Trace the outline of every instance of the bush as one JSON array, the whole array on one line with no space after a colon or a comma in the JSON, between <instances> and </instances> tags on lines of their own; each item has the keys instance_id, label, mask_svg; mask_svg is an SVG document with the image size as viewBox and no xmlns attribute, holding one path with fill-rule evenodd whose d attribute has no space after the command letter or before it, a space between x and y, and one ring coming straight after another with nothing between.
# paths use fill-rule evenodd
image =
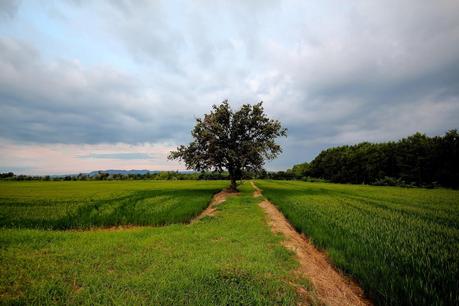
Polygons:
<instances>
[{"instance_id":1,"label":"bush","mask_svg":"<svg viewBox=\"0 0 459 306\"><path fill-rule=\"evenodd\" d=\"M316 182L327 183L328 181L324 179L311 177L309 176L305 176L307 177L302 177L301 180L307 182Z\"/></svg>"},{"instance_id":2,"label":"bush","mask_svg":"<svg viewBox=\"0 0 459 306\"><path fill-rule=\"evenodd\" d=\"M372 183L371 184L371 185L382 186L394 186L407 187L408 185L407 183L400 178L389 177L387 176L385 177L377 180Z\"/></svg>"}]
</instances>

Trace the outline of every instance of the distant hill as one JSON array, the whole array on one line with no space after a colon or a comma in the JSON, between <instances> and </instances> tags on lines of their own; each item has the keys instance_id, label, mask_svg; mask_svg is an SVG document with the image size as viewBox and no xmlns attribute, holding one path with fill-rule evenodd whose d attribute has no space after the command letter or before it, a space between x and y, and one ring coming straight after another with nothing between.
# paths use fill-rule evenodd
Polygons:
<instances>
[{"instance_id":1,"label":"distant hill","mask_svg":"<svg viewBox=\"0 0 459 306\"><path fill-rule=\"evenodd\" d=\"M134 170L136 169L128 170L121 170L112 169L108 170L103 170L93 171L87 174L89 176L95 176L99 173L107 173L111 175L117 174L126 175L134 175L141 174L139 175L152 174L158 173L161 171L153 170L155 171L147 170Z\"/></svg>"},{"instance_id":2,"label":"distant hill","mask_svg":"<svg viewBox=\"0 0 459 306\"><path fill-rule=\"evenodd\" d=\"M125 175L130 175L128 174L134 175L141 174L139 175L152 174L156 174L162 172L176 172L174 171L170 171L148 170L144 170L146 169L140 170L133 169L131 170L124 170L111 169L107 170L100 170L92 171L88 173L80 173L90 177L94 177L99 173L107 173L110 175L118 174ZM50 175L50 177L55 178L62 178L68 176L72 177L80 175L75 173L73 174L66 174L54 175ZM195 172L191 170L178 170L177 172L181 174L189 174Z\"/></svg>"}]
</instances>

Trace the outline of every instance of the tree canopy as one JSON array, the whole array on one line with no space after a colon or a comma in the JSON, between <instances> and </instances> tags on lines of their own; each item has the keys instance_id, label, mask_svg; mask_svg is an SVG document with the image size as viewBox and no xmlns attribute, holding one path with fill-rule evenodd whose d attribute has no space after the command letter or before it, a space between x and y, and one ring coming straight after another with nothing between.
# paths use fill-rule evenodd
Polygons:
<instances>
[{"instance_id":1,"label":"tree canopy","mask_svg":"<svg viewBox=\"0 0 459 306\"><path fill-rule=\"evenodd\" d=\"M274 159L282 152L280 144L276 143L276 138L287 135L287 131L278 120L270 119L265 113L261 102L253 105L245 104L237 111L232 110L227 100L218 105L213 105L211 112L196 120L196 124L191 133L194 140L188 145L182 145L170 153L169 159L176 159L184 161L188 169L199 171L213 170L218 171L228 171L231 182L231 189L236 190L236 180L241 179L244 172L258 172L262 170L266 160Z\"/></svg>"}]
</instances>

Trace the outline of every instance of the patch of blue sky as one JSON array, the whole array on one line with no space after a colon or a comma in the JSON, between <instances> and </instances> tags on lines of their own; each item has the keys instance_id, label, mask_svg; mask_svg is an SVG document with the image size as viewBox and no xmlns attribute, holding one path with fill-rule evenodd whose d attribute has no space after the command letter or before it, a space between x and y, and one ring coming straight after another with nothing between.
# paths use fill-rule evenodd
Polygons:
<instances>
[{"instance_id":1,"label":"patch of blue sky","mask_svg":"<svg viewBox=\"0 0 459 306\"><path fill-rule=\"evenodd\" d=\"M17 14L14 18L4 21L0 31L1 37L10 37L31 45L39 51L41 57L45 60L75 60L83 65L98 66L110 66L125 72L134 72L136 68L135 64L126 53L123 47L99 30L100 26L96 14L90 10L82 10L75 6L62 8L54 6L44 7L44 3L36 2L30 2L19 7Z\"/></svg>"}]
</instances>

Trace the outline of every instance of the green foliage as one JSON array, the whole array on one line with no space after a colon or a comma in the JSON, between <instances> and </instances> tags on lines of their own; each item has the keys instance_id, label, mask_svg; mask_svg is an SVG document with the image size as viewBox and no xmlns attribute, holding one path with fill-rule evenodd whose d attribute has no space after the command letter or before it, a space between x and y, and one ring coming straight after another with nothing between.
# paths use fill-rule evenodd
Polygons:
<instances>
[{"instance_id":1,"label":"green foliage","mask_svg":"<svg viewBox=\"0 0 459 306\"><path fill-rule=\"evenodd\" d=\"M310 167L309 163L305 162L303 163L294 165L292 168L293 169L289 169L285 172L293 174L294 177L296 178L300 178L308 176L310 168Z\"/></svg>"},{"instance_id":2,"label":"green foliage","mask_svg":"<svg viewBox=\"0 0 459 306\"><path fill-rule=\"evenodd\" d=\"M198 171L214 170L219 171L227 170L232 183L231 188L236 189L235 181L243 177L244 172L261 172L265 159L272 160L281 152L281 147L275 141L277 137L286 136L288 131L282 127L279 121L267 118L261 102L254 105L245 104L237 112L230 109L229 102L225 101L219 105L214 105L212 111L203 118L196 119L196 124L191 133L194 140L187 146L181 145L177 150L170 153L169 158L183 160L188 168Z\"/></svg>"},{"instance_id":3,"label":"green foliage","mask_svg":"<svg viewBox=\"0 0 459 306\"><path fill-rule=\"evenodd\" d=\"M120 181L84 181L80 182L0 182L0 226L9 227L21 227L54 229L83 228L102 226L133 225L160 225L187 222L205 208L214 193L222 189L227 183L223 181L202 182L192 181L182 181L178 182L158 181L124 182Z\"/></svg>"},{"instance_id":4,"label":"green foliage","mask_svg":"<svg viewBox=\"0 0 459 306\"><path fill-rule=\"evenodd\" d=\"M375 181L370 185L381 186L390 186L409 187L413 187L413 185L408 184L400 178L385 177L383 178Z\"/></svg>"},{"instance_id":5,"label":"green foliage","mask_svg":"<svg viewBox=\"0 0 459 306\"><path fill-rule=\"evenodd\" d=\"M13 172L9 172L7 173L0 173L0 179L8 179L14 177L14 173Z\"/></svg>"},{"instance_id":6,"label":"green foliage","mask_svg":"<svg viewBox=\"0 0 459 306\"><path fill-rule=\"evenodd\" d=\"M226 180L230 178L227 172L205 171L201 172L181 173L177 171L161 171L156 173L136 174L110 174L100 170L96 175L89 176L91 175L81 173L77 175L55 176L52 177L48 175L43 176L16 175L12 172L6 173L0 173L0 180L11 181L66 181L109 180Z\"/></svg>"},{"instance_id":7,"label":"green foliage","mask_svg":"<svg viewBox=\"0 0 459 306\"><path fill-rule=\"evenodd\" d=\"M355 277L376 304L385 305L459 305L458 277L459 273L459 192L445 189L410 189L394 187L380 187L284 181L256 181L264 194L277 206L297 229L309 236L315 245L326 250L334 263L345 272Z\"/></svg>"},{"instance_id":8,"label":"green foliage","mask_svg":"<svg viewBox=\"0 0 459 306\"><path fill-rule=\"evenodd\" d=\"M46 305L50 304L73 305L98 305L102 304L129 305L297 305L297 293L290 283L296 280L290 272L296 265L293 255L280 245L280 238L272 234L265 221L265 215L257 204L260 200L252 197L252 189L246 185L240 188L243 195L231 197L218 207L218 215L192 224L178 224L162 227L142 227L120 230L68 231L54 231L0 228L0 304ZM138 184L145 186L142 182L119 182L111 188L109 182L92 182L86 186L93 191L108 188L111 192L127 184L129 189ZM193 185L206 189L214 187L214 182L191 182L188 188L193 189ZM37 184L36 197L45 197L47 192L40 190L42 186ZM56 190L54 196L58 198L66 197L64 192ZM77 196L81 197L80 191L67 187ZM88 187L96 183L100 183L98 188ZM82 184L76 181L67 184ZM201 184L210 185L205 188Z\"/></svg>"},{"instance_id":9,"label":"green foliage","mask_svg":"<svg viewBox=\"0 0 459 306\"><path fill-rule=\"evenodd\" d=\"M374 144L366 142L351 146L342 146L322 151L311 163L307 175L321 178L340 183L370 184L388 177L399 179L407 184L414 184L420 186L432 186L437 185L459 188L459 135L456 130L451 130L443 136L431 137L418 133L397 142L378 143Z\"/></svg>"}]
</instances>

